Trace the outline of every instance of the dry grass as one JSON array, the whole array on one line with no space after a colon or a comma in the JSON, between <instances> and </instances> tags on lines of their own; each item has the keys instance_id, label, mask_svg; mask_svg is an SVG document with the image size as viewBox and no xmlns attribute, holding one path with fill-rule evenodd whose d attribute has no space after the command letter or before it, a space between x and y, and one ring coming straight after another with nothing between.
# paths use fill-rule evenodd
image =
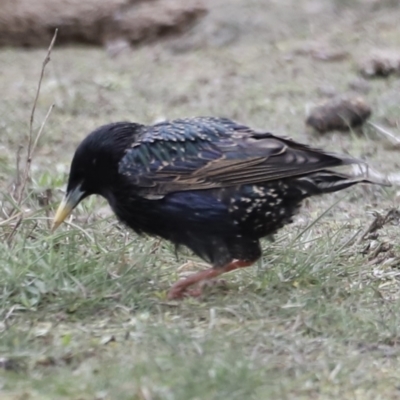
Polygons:
<instances>
[{"instance_id":1,"label":"dry grass","mask_svg":"<svg viewBox=\"0 0 400 400\"><path fill-rule=\"evenodd\" d=\"M101 49L81 48L54 49L43 81L33 128L36 133L51 104L56 104L40 138L21 206L8 194L16 181L16 157L20 145L26 146L30 113L45 50L1 49L0 102L0 182L2 189L0 261L0 390L2 399L245 399L398 399L399 339L399 270L398 217L395 212L378 231L365 234L375 216L397 207L396 188L363 187L307 202L295 223L282 231L274 244L266 242L263 260L254 268L227 276L229 287L226 292L211 291L205 299L168 302L164 299L169 286L178 276L177 266L195 258L185 251L177 261L171 244L137 236L120 228L103 201L89 198L75 213L75 219L53 234L48 231L48 218L61 197L73 149L86 133L102 123L126 119L144 122L193 115L220 115L320 146L367 159L377 170L395 172L398 165L397 150L390 147L368 126L363 133L337 133L321 136L307 132L304 124L306 109L330 91L347 92L357 76L354 59L372 47L396 46L400 38L398 27L400 9L386 2L374 9L369 1L367 6L343 1L283 1L276 2L232 0L216 7L206 22L185 39L136 49L111 60ZM394 76L387 79L369 81L366 97L373 108L373 120L399 134L400 79ZM336 62L320 62L303 50L316 38L326 46L344 47L351 56ZM7 240L19 218L10 219L11 210L18 208L24 216L8 244Z\"/></svg>"}]
</instances>

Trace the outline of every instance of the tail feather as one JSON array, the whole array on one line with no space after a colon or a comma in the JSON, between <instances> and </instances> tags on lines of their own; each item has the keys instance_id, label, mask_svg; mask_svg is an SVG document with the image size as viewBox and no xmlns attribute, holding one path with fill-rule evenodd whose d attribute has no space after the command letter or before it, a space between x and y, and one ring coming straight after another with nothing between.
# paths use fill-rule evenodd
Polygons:
<instances>
[{"instance_id":1,"label":"tail feather","mask_svg":"<svg viewBox=\"0 0 400 400\"><path fill-rule=\"evenodd\" d=\"M323 170L316 173L303 177L297 179L296 182L298 186L306 196L309 196L339 191L360 183L373 184L377 184L383 186L391 186L388 182L373 180L365 176L353 176L332 171L327 170Z\"/></svg>"}]
</instances>

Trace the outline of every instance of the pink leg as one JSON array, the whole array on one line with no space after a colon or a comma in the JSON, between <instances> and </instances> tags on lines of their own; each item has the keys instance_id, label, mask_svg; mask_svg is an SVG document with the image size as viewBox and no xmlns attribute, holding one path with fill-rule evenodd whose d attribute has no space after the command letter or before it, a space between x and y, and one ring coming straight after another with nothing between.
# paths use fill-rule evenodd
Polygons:
<instances>
[{"instance_id":1,"label":"pink leg","mask_svg":"<svg viewBox=\"0 0 400 400\"><path fill-rule=\"evenodd\" d=\"M205 282L218 276L224 273L232 271L236 269L241 268L247 267L252 265L254 261L248 261L234 260L226 265L222 267L214 268L210 268L206 270L195 273L186 278L179 281L174 284L171 288L168 294L168 299L180 299L187 296L197 297L200 296L202 291L200 287L194 290L189 291L188 288L193 285L200 283Z\"/></svg>"}]
</instances>

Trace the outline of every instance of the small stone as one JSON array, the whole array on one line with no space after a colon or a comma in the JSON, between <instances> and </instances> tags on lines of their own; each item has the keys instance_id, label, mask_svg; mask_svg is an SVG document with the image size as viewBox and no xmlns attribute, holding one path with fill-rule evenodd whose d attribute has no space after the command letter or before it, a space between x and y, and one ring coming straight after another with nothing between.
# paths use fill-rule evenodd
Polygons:
<instances>
[{"instance_id":1,"label":"small stone","mask_svg":"<svg viewBox=\"0 0 400 400\"><path fill-rule=\"evenodd\" d=\"M321 133L323 133L335 130L342 131L347 131L353 128L361 126L371 115L371 107L360 97L350 97L338 97L327 101L311 110L309 115L306 120L306 124Z\"/></svg>"},{"instance_id":2,"label":"small stone","mask_svg":"<svg viewBox=\"0 0 400 400\"><path fill-rule=\"evenodd\" d=\"M400 53L398 50L384 49L385 50L378 49L380 50L374 50L367 56L359 61L358 65L359 71L363 76L367 78L378 77L386 77L394 73L400 74Z\"/></svg>"}]
</instances>

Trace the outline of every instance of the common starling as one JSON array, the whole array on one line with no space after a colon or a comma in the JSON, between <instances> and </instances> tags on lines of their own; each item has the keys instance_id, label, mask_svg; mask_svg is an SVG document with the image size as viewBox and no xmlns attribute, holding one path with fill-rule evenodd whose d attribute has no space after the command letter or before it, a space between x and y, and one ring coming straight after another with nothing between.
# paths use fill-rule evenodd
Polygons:
<instances>
[{"instance_id":1,"label":"common starling","mask_svg":"<svg viewBox=\"0 0 400 400\"><path fill-rule=\"evenodd\" d=\"M303 200L310 196L339 191L360 182L372 182L361 177L356 178L332 171L326 168L359 163L356 159L319 150L267 132L258 132L225 118L200 117L163 122L150 126L127 122L119 122L102 126L88 135L78 147L72 161L66 195L54 218L53 229L57 228L81 200L94 193L106 198L118 219L139 234L155 235L172 242L178 247L184 245L213 266L209 269L192 275L174 284L168 294L168 298L180 298L187 295L200 295L203 281L214 278L223 273L251 265L261 256L260 239L271 235L291 221Z\"/></svg>"}]
</instances>

